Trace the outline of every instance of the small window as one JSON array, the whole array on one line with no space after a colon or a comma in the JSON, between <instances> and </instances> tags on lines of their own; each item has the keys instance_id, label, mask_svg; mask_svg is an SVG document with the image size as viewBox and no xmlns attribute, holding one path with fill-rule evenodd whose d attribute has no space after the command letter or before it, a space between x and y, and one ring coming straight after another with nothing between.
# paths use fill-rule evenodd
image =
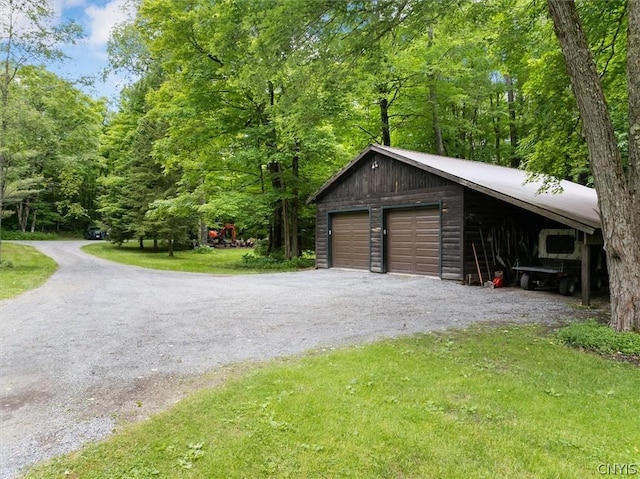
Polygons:
<instances>
[{"instance_id":1,"label":"small window","mask_svg":"<svg viewBox=\"0 0 640 479\"><path fill-rule=\"evenodd\" d=\"M575 249L575 237L572 235L550 235L546 237L546 252L549 254L573 254Z\"/></svg>"}]
</instances>

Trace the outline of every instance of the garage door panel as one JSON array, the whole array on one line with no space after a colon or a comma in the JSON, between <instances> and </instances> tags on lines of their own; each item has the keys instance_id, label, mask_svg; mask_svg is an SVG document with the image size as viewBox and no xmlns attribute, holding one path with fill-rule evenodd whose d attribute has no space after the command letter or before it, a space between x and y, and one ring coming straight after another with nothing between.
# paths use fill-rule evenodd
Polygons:
<instances>
[{"instance_id":1,"label":"garage door panel","mask_svg":"<svg viewBox=\"0 0 640 479\"><path fill-rule=\"evenodd\" d=\"M387 212L386 221L387 234L386 239L386 250L387 271L394 272L421 274L439 276L440 263L440 217L438 209L413 209L391 210Z\"/></svg>"},{"instance_id":2,"label":"garage door panel","mask_svg":"<svg viewBox=\"0 0 640 479\"><path fill-rule=\"evenodd\" d=\"M332 215L331 222L331 237L332 267L337 267L357 269L369 269L370 262L369 233L370 226L368 212L352 212L350 213L341 213Z\"/></svg>"},{"instance_id":3,"label":"garage door panel","mask_svg":"<svg viewBox=\"0 0 640 479\"><path fill-rule=\"evenodd\" d=\"M434 250L438 250L438 243L434 242L435 243L428 243L419 247L418 247L413 251L415 251L415 255L425 257L432 257L434 254ZM438 258L434 258L434 260L436 259Z\"/></svg>"},{"instance_id":4,"label":"garage door panel","mask_svg":"<svg viewBox=\"0 0 640 479\"><path fill-rule=\"evenodd\" d=\"M414 256L415 256L426 261L431 261L435 263L437 263L439 258L434 256L434 250L436 250L438 245L434 245L432 249L427 249L415 250Z\"/></svg>"}]
</instances>

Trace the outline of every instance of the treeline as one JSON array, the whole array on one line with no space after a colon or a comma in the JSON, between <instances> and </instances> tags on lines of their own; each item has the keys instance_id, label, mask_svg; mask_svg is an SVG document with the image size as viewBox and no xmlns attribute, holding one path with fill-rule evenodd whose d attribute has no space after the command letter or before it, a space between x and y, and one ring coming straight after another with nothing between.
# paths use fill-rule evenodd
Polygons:
<instances>
[{"instance_id":1,"label":"treeline","mask_svg":"<svg viewBox=\"0 0 640 479\"><path fill-rule=\"evenodd\" d=\"M7 219L12 228L25 214L20 205L29 201L28 218L38 217L34 224L75 226L75 220L100 220L115 241L144 236L179 241L189 233L206 234L206 226L232 222L243 235L269 238L268 249L289 258L313 247L314 211L305 198L370 142L528 169L590 184L592 178L578 113L545 3L531 0L379 0L375 1L329 0L141 0L135 21L117 28L108 47L113 68L130 72L138 80L123 91L118 111L109 115L102 126L103 105L86 100L89 118L73 152L61 147L48 154L57 176L46 182L49 186L4 207L15 214ZM627 116L625 75L626 1L591 0L578 3L624 150ZM11 147L30 169L16 174L22 179L47 177L47 172L23 151L41 151L36 143L33 148ZM12 99L28 95L25 82L12 82ZM57 164L74 166L66 174ZM61 123L60 131L73 131Z\"/></svg>"}]
</instances>

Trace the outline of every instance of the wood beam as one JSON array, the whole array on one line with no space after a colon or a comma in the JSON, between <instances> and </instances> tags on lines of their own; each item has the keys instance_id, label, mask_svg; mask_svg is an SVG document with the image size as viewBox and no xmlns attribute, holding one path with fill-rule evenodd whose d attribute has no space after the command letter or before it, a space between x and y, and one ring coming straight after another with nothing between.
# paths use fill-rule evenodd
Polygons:
<instances>
[{"instance_id":1,"label":"wood beam","mask_svg":"<svg viewBox=\"0 0 640 479\"><path fill-rule=\"evenodd\" d=\"M591 296L591 280L590 276L591 270L590 260L591 258L590 251L591 247L584 241L582 245L581 272L581 281L582 303L583 306L590 306Z\"/></svg>"}]
</instances>

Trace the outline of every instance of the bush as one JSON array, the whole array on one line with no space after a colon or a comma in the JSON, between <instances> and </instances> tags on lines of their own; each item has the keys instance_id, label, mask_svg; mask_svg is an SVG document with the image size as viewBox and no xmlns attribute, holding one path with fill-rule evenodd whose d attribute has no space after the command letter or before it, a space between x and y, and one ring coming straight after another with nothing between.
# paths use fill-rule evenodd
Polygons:
<instances>
[{"instance_id":1,"label":"bush","mask_svg":"<svg viewBox=\"0 0 640 479\"><path fill-rule=\"evenodd\" d=\"M313 258L297 257L287 260L273 256L257 256L252 253L247 253L242 256L242 262L236 265L237 268L246 269L283 271L309 268L314 266L315 262Z\"/></svg>"},{"instance_id":2,"label":"bush","mask_svg":"<svg viewBox=\"0 0 640 479\"><path fill-rule=\"evenodd\" d=\"M31 232L9 231L3 230L1 233L2 240L58 240L58 235L54 233Z\"/></svg>"},{"instance_id":3,"label":"bush","mask_svg":"<svg viewBox=\"0 0 640 479\"><path fill-rule=\"evenodd\" d=\"M269 240L267 239L260 239L255 242L254 249L254 253L259 256L265 256L265 258L268 254L268 248Z\"/></svg>"},{"instance_id":4,"label":"bush","mask_svg":"<svg viewBox=\"0 0 640 479\"><path fill-rule=\"evenodd\" d=\"M620 333L607 326L594 321L574 323L557 331L558 338L566 344L576 347L580 347L594 351L607 354L620 353L640 357L640 334L632 332L624 332Z\"/></svg>"}]
</instances>

